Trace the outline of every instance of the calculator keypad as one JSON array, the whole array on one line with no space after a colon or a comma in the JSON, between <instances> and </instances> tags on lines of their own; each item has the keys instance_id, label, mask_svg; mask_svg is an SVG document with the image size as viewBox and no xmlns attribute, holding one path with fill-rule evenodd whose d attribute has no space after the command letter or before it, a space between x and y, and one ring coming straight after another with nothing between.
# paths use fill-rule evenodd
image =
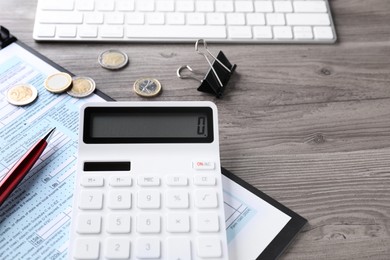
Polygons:
<instances>
[{"instance_id":1,"label":"calculator keypad","mask_svg":"<svg viewBox=\"0 0 390 260\"><path fill-rule=\"evenodd\" d=\"M203 170L211 168L209 161L205 164L199 164L197 168L202 170L199 174L187 175L176 175L168 174L161 177L154 175L146 175L138 176L134 174L97 174L85 173L80 180L80 190L78 198L78 212L76 220L77 241L75 242L74 259L180 259L184 260L210 258L217 259L222 257L221 222L225 220L218 214L219 210L223 205L221 196L215 187L219 184L214 172L207 174Z\"/></svg>"}]
</instances>

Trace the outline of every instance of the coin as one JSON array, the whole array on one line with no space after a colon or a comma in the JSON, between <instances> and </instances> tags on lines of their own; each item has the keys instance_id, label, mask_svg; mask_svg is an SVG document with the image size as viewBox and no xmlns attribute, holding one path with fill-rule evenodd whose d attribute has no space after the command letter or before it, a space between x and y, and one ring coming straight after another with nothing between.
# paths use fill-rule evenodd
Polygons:
<instances>
[{"instance_id":1,"label":"coin","mask_svg":"<svg viewBox=\"0 0 390 260\"><path fill-rule=\"evenodd\" d=\"M121 51L117 50L109 50L102 52L99 56L98 61L101 66L107 69L115 70L118 69L122 68L127 65L128 61L128 57L127 54Z\"/></svg>"},{"instance_id":2,"label":"coin","mask_svg":"<svg viewBox=\"0 0 390 260\"><path fill-rule=\"evenodd\" d=\"M139 95L145 97L153 97L157 95L161 92L162 88L161 89L161 84L158 80L151 78L142 78L135 81L134 86L134 91Z\"/></svg>"},{"instance_id":3,"label":"coin","mask_svg":"<svg viewBox=\"0 0 390 260\"><path fill-rule=\"evenodd\" d=\"M61 72L50 75L47 79L46 79L44 84L46 89L51 92L56 93L61 93L65 91L71 86L72 82L72 78L69 74Z\"/></svg>"},{"instance_id":4,"label":"coin","mask_svg":"<svg viewBox=\"0 0 390 260\"><path fill-rule=\"evenodd\" d=\"M95 90L96 86L95 82L92 78L86 77L73 77L73 81L72 86L67 92L70 96L81 98L81 97L85 97L91 94Z\"/></svg>"},{"instance_id":5,"label":"coin","mask_svg":"<svg viewBox=\"0 0 390 260\"><path fill-rule=\"evenodd\" d=\"M7 99L9 103L14 105L21 106L26 105L31 103L37 98L38 94L37 89L33 86L29 84L20 84L10 88L7 92Z\"/></svg>"}]
</instances>

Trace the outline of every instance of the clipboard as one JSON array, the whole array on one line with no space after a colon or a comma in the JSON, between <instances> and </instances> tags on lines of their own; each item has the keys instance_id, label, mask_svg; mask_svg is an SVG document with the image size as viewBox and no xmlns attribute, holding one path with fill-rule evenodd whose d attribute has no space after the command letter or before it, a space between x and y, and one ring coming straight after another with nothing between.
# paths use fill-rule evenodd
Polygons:
<instances>
[{"instance_id":1,"label":"clipboard","mask_svg":"<svg viewBox=\"0 0 390 260\"><path fill-rule=\"evenodd\" d=\"M232 233L234 237L231 240L229 246L237 248L244 244L248 244L254 249L251 256L247 258L239 256L229 258L232 260L252 260L275 259L279 257L303 227L307 220L236 176L227 169L222 168L222 173L226 178L227 183L249 196L256 203L261 203L271 209L276 214L283 215L284 222L281 224L279 229L275 229L273 234L269 236L262 246L258 246L257 241L249 243L245 240L237 239L238 235L234 233L234 229ZM31 235L25 239L22 243L31 243L35 248L46 242L55 245L49 239L58 239L55 235L47 233L53 229L58 227L58 223L63 223L63 230L67 230L67 224L69 220L69 208L66 208L54 218L36 231L36 236ZM16 44L30 53L59 71L65 72L73 76L75 75L57 64L35 50L18 40L5 28L0 25L0 51L14 44ZM10 227L3 228L8 218L13 216L10 211L17 210L17 207L21 205L25 206L29 203L29 199L25 197L23 192L14 196L7 207L5 202L0 209L0 233L6 237ZM251 223L256 219L256 210L262 216L261 208L257 209L252 205L247 207L241 216L235 219L242 222L234 222L236 231L239 227L243 230L241 234L248 230L252 229ZM58 247L41 255L42 259L55 258L66 258L67 244ZM29 178L21 184L28 190L35 178L46 184L50 183L50 178L43 176L38 176L31 173ZM95 93L100 97L106 101L116 101L96 88ZM4 259L8 257L7 252L0 250L0 258ZM49 187L55 189L59 187L53 184ZM247 222L245 227L242 223L243 219ZM260 237L259 233L251 234ZM16 219L15 221L16 225L20 219ZM26 252L27 255L33 252ZM237 197L237 201L242 200ZM71 193L66 195L71 196ZM44 165L42 168L48 166Z\"/></svg>"}]
</instances>

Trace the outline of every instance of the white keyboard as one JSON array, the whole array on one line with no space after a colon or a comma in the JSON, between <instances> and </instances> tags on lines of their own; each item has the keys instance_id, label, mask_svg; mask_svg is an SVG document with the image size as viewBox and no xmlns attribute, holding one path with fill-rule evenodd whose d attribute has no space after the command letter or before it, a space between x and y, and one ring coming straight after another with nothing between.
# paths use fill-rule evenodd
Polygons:
<instances>
[{"instance_id":1,"label":"white keyboard","mask_svg":"<svg viewBox=\"0 0 390 260\"><path fill-rule=\"evenodd\" d=\"M209 42L240 43L335 43L336 35L328 0L38 0L33 37L37 41L102 41L147 42L194 42L198 39L204 39Z\"/></svg>"}]
</instances>

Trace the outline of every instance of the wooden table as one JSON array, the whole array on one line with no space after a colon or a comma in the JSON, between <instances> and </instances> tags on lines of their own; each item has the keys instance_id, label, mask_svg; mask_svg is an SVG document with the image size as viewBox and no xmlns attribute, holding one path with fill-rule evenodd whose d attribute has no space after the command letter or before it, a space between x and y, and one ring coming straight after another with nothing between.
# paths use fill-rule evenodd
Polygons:
<instances>
[{"instance_id":1,"label":"wooden table","mask_svg":"<svg viewBox=\"0 0 390 260\"><path fill-rule=\"evenodd\" d=\"M332 45L246 45L208 44L213 53L222 50L238 67L222 100L196 91L198 82L176 78L176 68L186 64L206 73L207 64L203 57L195 53L193 44L111 43L37 43L32 38L36 1L15 0L9 1L1 0L0 5L0 23L11 30L18 38L75 74L89 76L95 79L98 88L116 100L137 101L143 100L132 91L133 82L143 76L151 76L160 80L163 86L163 94L153 100L159 101L178 100L210 100L218 104L220 120L220 145L222 165L240 177L308 219L308 223L281 259L390 259L390 2L386 0L359 1L355 0L336 0L330 1L339 41ZM112 72L101 68L97 61L99 53L109 48L117 48L129 54L130 65L121 71Z\"/></svg>"}]
</instances>

